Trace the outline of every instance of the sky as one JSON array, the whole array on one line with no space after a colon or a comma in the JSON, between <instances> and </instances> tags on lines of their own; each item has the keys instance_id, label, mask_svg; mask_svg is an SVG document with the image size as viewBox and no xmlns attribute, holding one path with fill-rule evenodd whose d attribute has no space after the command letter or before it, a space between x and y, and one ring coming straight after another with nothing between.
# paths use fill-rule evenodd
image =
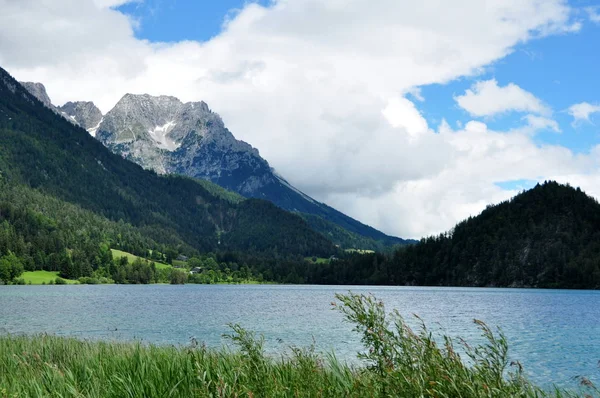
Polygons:
<instances>
[{"instance_id":1,"label":"sky","mask_svg":"<svg viewBox=\"0 0 600 398\"><path fill-rule=\"evenodd\" d=\"M450 2L437 0L267 0L255 2L240 0L0 0L0 65L19 80L43 82L56 106L71 100L93 100L105 114L125 93L171 94L185 101L206 101L236 137L254 145L278 172L305 193L389 234L415 239L449 230L457 222L550 178L579 187L600 199L600 78L600 2L585 0L457 0Z\"/></svg>"}]
</instances>

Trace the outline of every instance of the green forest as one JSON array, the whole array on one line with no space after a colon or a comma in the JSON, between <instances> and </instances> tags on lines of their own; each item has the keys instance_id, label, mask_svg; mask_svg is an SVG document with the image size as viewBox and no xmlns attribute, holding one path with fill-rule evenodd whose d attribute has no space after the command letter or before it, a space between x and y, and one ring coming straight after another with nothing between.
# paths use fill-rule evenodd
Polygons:
<instances>
[{"instance_id":1,"label":"green forest","mask_svg":"<svg viewBox=\"0 0 600 398\"><path fill-rule=\"evenodd\" d=\"M311 270L306 273L308 283L417 285L424 286L483 286L594 289L600 288L600 204L580 190L550 181L535 187L495 206L490 206L479 215L460 222L452 230L440 235L424 238L417 244L400 248L390 255L379 254L353 255L342 260L329 262L326 266L311 266Z\"/></svg>"}]
</instances>

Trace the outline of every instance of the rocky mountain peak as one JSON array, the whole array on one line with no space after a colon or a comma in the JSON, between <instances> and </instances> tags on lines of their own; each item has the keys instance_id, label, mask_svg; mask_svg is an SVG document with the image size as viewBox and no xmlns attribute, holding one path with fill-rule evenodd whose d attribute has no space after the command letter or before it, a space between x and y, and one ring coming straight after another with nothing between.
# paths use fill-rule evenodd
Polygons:
<instances>
[{"instance_id":1,"label":"rocky mountain peak","mask_svg":"<svg viewBox=\"0 0 600 398\"><path fill-rule=\"evenodd\" d=\"M48 94L45 87L42 83L32 82L19 82L26 90L40 101L48 108L57 114L63 117L72 123L83 127L91 133L95 133L94 127L97 128L102 118L100 110L91 102L69 102L61 107L54 106Z\"/></svg>"},{"instance_id":2,"label":"rocky mountain peak","mask_svg":"<svg viewBox=\"0 0 600 398\"><path fill-rule=\"evenodd\" d=\"M97 138L114 151L145 167L161 173L171 173L175 172L205 179L214 180L249 167L253 170L261 169L261 175L270 174L270 168L265 160L260 157L258 151L247 143L237 140L226 127L218 114L211 111L205 101L184 103L172 96L153 96L146 94L128 94L122 97L112 110L105 115L98 129ZM240 180L234 184L243 184ZM256 181L250 185L255 186Z\"/></svg>"},{"instance_id":3,"label":"rocky mountain peak","mask_svg":"<svg viewBox=\"0 0 600 398\"><path fill-rule=\"evenodd\" d=\"M166 119L173 119L183 104L177 97L167 96L153 96L146 94L129 94L122 97L112 110L109 113L126 117L130 119L134 119L139 122L150 123L157 125L165 124Z\"/></svg>"},{"instance_id":4,"label":"rocky mountain peak","mask_svg":"<svg viewBox=\"0 0 600 398\"><path fill-rule=\"evenodd\" d=\"M68 102L62 106L58 107L58 109L64 116L88 131L93 136L94 136L102 120L103 116L100 110L96 107L94 103L90 101L78 101L76 102Z\"/></svg>"},{"instance_id":5,"label":"rocky mountain peak","mask_svg":"<svg viewBox=\"0 0 600 398\"><path fill-rule=\"evenodd\" d=\"M43 103L47 107L53 109L54 107L48 95L45 87L42 83L34 82L20 82L21 85L30 93Z\"/></svg>"}]
</instances>

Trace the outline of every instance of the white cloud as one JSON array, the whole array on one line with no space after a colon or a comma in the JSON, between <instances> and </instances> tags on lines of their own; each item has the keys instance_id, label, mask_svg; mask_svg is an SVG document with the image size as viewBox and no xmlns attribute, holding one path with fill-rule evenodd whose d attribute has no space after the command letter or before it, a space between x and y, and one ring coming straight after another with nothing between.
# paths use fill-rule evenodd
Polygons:
<instances>
[{"instance_id":1,"label":"white cloud","mask_svg":"<svg viewBox=\"0 0 600 398\"><path fill-rule=\"evenodd\" d=\"M412 102L405 98L401 97L402 98L393 98L389 100L387 106L382 111L383 114L392 127L403 129L409 136L414 137L428 132L428 128L426 120L425 120Z\"/></svg>"},{"instance_id":2,"label":"white cloud","mask_svg":"<svg viewBox=\"0 0 600 398\"><path fill-rule=\"evenodd\" d=\"M517 194L519 190L502 190L495 182L520 179L540 181L551 179L582 185L579 181L589 181L585 186L591 193L600 194L600 179L598 157L599 150L588 155L577 155L562 147L549 145L541 147L535 144L530 135L519 132L499 132L490 130L483 122L471 121L462 130L452 131L447 123L443 123L438 138L449 146L443 149L452 153L452 157L438 172L419 179L401 181L394 185L394 189L375 198L343 195L332 195L329 199L345 210L366 219L375 220L376 224L387 230L411 231L408 236L416 237L450 229L457 221L479 213L490 203L497 203ZM390 208L396 216L390 218Z\"/></svg>"},{"instance_id":3,"label":"white cloud","mask_svg":"<svg viewBox=\"0 0 600 398\"><path fill-rule=\"evenodd\" d=\"M473 116L491 116L512 111L523 112L529 112L539 114L550 114L550 109L531 93L521 88L513 83L500 87L495 79L491 79L484 81L480 81L474 84L471 88L466 90L465 94L454 98L460 107L464 109Z\"/></svg>"},{"instance_id":4,"label":"white cloud","mask_svg":"<svg viewBox=\"0 0 600 398\"><path fill-rule=\"evenodd\" d=\"M595 23L600 23L600 14L598 11L599 7L586 7L585 10L588 14L589 20Z\"/></svg>"},{"instance_id":5,"label":"white cloud","mask_svg":"<svg viewBox=\"0 0 600 398\"><path fill-rule=\"evenodd\" d=\"M523 117L527 124L523 129L525 129L524 132L537 133L535 132L546 130L550 130L558 133L562 131L557 121L543 116L529 114Z\"/></svg>"},{"instance_id":6,"label":"white cloud","mask_svg":"<svg viewBox=\"0 0 600 398\"><path fill-rule=\"evenodd\" d=\"M562 0L460 0L449 6L434 0L415 2L392 0L277 0L269 8L250 3L226 21L223 32L206 42L152 43L135 39L131 19L108 7L120 1L105 1L102 9L92 0L0 0L0 64L21 80L43 81L56 104L72 100L94 100L106 113L125 92L175 95L184 100L204 100L221 115L235 136L253 144L278 171L300 189L369 224L399 236L416 237L450 228L455 222L510 194L497 187L493 182L553 174L579 174L587 172L589 159L577 157L563 147L538 147L524 131L494 132L481 122L471 122L454 132L447 123L436 133L430 129L416 105L404 96L411 93L418 100L418 87L469 76L510 53L515 45L540 36L573 30L569 8ZM533 101L519 104L520 110L535 114L546 114L544 105ZM523 125L554 129L551 121L529 118ZM507 88L495 86L503 94Z\"/></svg>"},{"instance_id":7,"label":"white cloud","mask_svg":"<svg viewBox=\"0 0 600 398\"><path fill-rule=\"evenodd\" d=\"M407 94L409 94L413 97L418 101L420 102L424 102L426 100L425 99L422 94L421 89L420 87L414 87L408 90L407 89Z\"/></svg>"},{"instance_id":8,"label":"white cloud","mask_svg":"<svg viewBox=\"0 0 600 398\"><path fill-rule=\"evenodd\" d=\"M125 4L132 3L140 3L144 1L142 0L93 0L97 7L102 8L111 8L118 7Z\"/></svg>"},{"instance_id":9,"label":"white cloud","mask_svg":"<svg viewBox=\"0 0 600 398\"><path fill-rule=\"evenodd\" d=\"M600 112L600 105L591 104L586 102L582 102L580 103L574 104L569 107L567 111L574 119L574 124L583 121L590 121L590 117L592 114Z\"/></svg>"}]
</instances>

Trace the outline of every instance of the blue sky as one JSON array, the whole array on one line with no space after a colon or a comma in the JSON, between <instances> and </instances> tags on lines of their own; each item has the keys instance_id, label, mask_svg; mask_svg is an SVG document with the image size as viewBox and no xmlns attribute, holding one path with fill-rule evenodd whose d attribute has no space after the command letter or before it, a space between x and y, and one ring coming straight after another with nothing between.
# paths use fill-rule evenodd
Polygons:
<instances>
[{"instance_id":1,"label":"blue sky","mask_svg":"<svg viewBox=\"0 0 600 398\"><path fill-rule=\"evenodd\" d=\"M591 147L600 142L600 115L592 115L589 122L583 122L572 126L573 118L567 111L572 104L583 102L597 103L600 99L600 80L598 76L598 65L600 65L600 24L584 24L579 32L547 37L516 46L513 52L504 58L484 68L484 72L476 76L458 79L446 84L439 84L422 87L422 96L427 100L419 105L425 116L431 124L437 125L443 117L450 123L458 121L464 123L472 118L467 113L458 107L453 97L464 93L475 81L495 78L500 86L513 83L534 94L553 109L552 117L559 123L562 133L545 130L538 133L535 138L538 144L558 144L569 148L577 153L589 151ZM491 129L507 130L520 124L523 113L511 112L483 119Z\"/></svg>"},{"instance_id":2,"label":"blue sky","mask_svg":"<svg viewBox=\"0 0 600 398\"><path fill-rule=\"evenodd\" d=\"M137 37L156 42L175 42L186 40L206 41L220 32L224 20L233 13L242 8L246 2L238 0L219 0L215 1L199 0L147 0L143 2L136 2L123 5L117 8L122 12L132 16L141 23L136 32ZM257 1L257 3L267 5L269 1Z\"/></svg>"},{"instance_id":3,"label":"blue sky","mask_svg":"<svg viewBox=\"0 0 600 398\"><path fill-rule=\"evenodd\" d=\"M600 2L587 0L456 0L448 4L436 0L356 0L265 0L259 3L240 0L207 1L191 0L55 0L51 1L7 2L0 17L0 65L20 80L43 82L55 105L77 100L93 100L106 114L125 93L167 94L188 101L206 101L236 137L249 143L288 181L309 195L389 234L413 238L446 231L459 221L544 180L552 179L577 186L600 199L600 81L597 77L600 58Z\"/></svg>"}]
</instances>

